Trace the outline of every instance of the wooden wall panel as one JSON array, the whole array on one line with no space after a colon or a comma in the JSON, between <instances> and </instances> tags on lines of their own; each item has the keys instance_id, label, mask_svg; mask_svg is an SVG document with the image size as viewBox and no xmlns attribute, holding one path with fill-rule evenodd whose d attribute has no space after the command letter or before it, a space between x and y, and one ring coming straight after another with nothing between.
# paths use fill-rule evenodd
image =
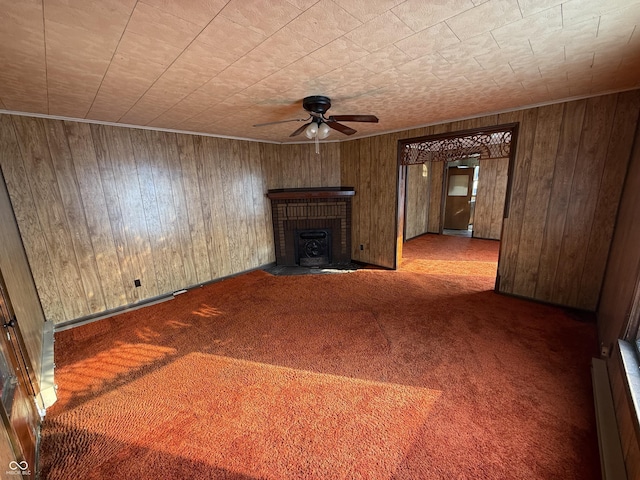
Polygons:
<instances>
[{"instance_id":1,"label":"wooden wall panel","mask_svg":"<svg viewBox=\"0 0 640 480\"><path fill-rule=\"evenodd\" d=\"M483 159L481 158L479 162L479 172L478 185L473 223L473 237L478 238L499 240L501 236L502 222L503 217L507 183L507 177L509 158L497 159Z\"/></svg>"},{"instance_id":2,"label":"wooden wall panel","mask_svg":"<svg viewBox=\"0 0 640 480\"><path fill-rule=\"evenodd\" d=\"M7 290L27 351L37 382L41 383L41 377L44 323L45 319L24 249L15 217L13 213L10 198L3 178L0 173L0 273L5 283Z\"/></svg>"},{"instance_id":3,"label":"wooden wall panel","mask_svg":"<svg viewBox=\"0 0 640 480\"><path fill-rule=\"evenodd\" d=\"M586 261L586 255L596 207L613 120L615 113L617 96L591 98L587 102L580 145L578 147L578 155L579 161L574 172L565 226L570 225L569 229L565 228L560 254L561 261L558 265L551 302L579 306L580 281ZM598 299L594 298L586 308L591 310L595 309Z\"/></svg>"},{"instance_id":4,"label":"wooden wall panel","mask_svg":"<svg viewBox=\"0 0 640 480\"><path fill-rule=\"evenodd\" d=\"M312 144L282 146L136 129L16 116L0 115L0 161L46 318L60 323L111 310L267 264L275 259L270 204L265 194L269 188L336 186L340 184L340 147L336 143L321 144L321 155L316 155ZM134 280L140 280L141 286L135 287Z\"/></svg>"},{"instance_id":5,"label":"wooden wall panel","mask_svg":"<svg viewBox=\"0 0 640 480\"><path fill-rule=\"evenodd\" d=\"M320 143L319 150L320 154L315 154L315 144L287 144L283 145L269 144L260 144L261 156L265 166L264 170L266 177L268 189L317 187L326 186L340 186L340 144L335 142Z\"/></svg>"},{"instance_id":6,"label":"wooden wall panel","mask_svg":"<svg viewBox=\"0 0 640 480\"><path fill-rule=\"evenodd\" d=\"M340 157L346 156L351 161L340 163L341 178L343 186L352 186L356 189L355 194L352 198L352 259L356 261L364 261L364 252L360 250L360 244L353 240L365 238L361 232L361 225L360 218L361 212L366 210L364 201L362 201L363 197L359 189L360 182L359 155L359 146L357 142L353 141L349 141L341 144Z\"/></svg>"},{"instance_id":7,"label":"wooden wall panel","mask_svg":"<svg viewBox=\"0 0 640 480\"><path fill-rule=\"evenodd\" d=\"M472 217L473 227L473 237L486 239L491 238L491 224L494 192L496 183L498 164L497 159L484 159L480 158L479 165L478 180L474 212Z\"/></svg>"},{"instance_id":8,"label":"wooden wall panel","mask_svg":"<svg viewBox=\"0 0 640 480\"><path fill-rule=\"evenodd\" d=\"M505 158L506 159L496 159L497 166L496 179L491 215L491 220L490 237L488 238L499 240L501 237L507 190L508 179L509 159Z\"/></svg>"},{"instance_id":9,"label":"wooden wall panel","mask_svg":"<svg viewBox=\"0 0 640 480\"><path fill-rule=\"evenodd\" d=\"M45 315L46 319L64 318L64 310L57 283L53 279L53 267L48 253L44 235L37 214L35 202L27 178L27 174L11 118L5 115L0 115L0 164L9 193L25 249L30 263L39 265L39 269L32 267L32 272Z\"/></svg>"},{"instance_id":10,"label":"wooden wall panel","mask_svg":"<svg viewBox=\"0 0 640 480\"><path fill-rule=\"evenodd\" d=\"M47 132L44 119L21 117L15 117L13 122L25 167L28 174L26 179L33 197L37 215L43 233L48 256L55 274L47 280L57 284L60 296L64 299L62 304L65 316L72 318L79 316L88 310L87 298L84 293L70 228L61 196L52 159L52 153L49 143L55 141Z\"/></svg>"},{"instance_id":11,"label":"wooden wall panel","mask_svg":"<svg viewBox=\"0 0 640 480\"><path fill-rule=\"evenodd\" d=\"M628 167L628 160L636 132L636 126L640 104L640 96L631 91L619 95L604 164L595 211L586 254L585 264L580 281L579 297L578 302L585 305L592 299L598 299L604 274L623 186L621 179L625 177Z\"/></svg>"},{"instance_id":12,"label":"wooden wall panel","mask_svg":"<svg viewBox=\"0 0 640 480\"><path fill-rule=\"evenodd\" d=\"M248 165L252 196L252 202L251 223L254 225L256 233L256 242L255 249L257 256L256 261L258 265L264 265L275 261L275 251L273 245L273 241L274 237L270 202L265 193L269 189L266 177L263 173L263 169L260 155L261 151L260 144L253 142L249 144ZM339 173L339 158L337 168Z\"/></svg>"},{"instance_id":13,"label":"wooden wall panel","mask_svg":"<svg viewBox=\"0 0 640 480\"><path fill-rule=\"evenodd\" d=\"M376 243L377 235L372 235L371 222L372 217L377 214L372 202L374 195L380 192L372 192L371 180L375 170L375 163L372 163L371 156L371 140L367 138L356 142L359 151L358 160L359 178L360 184L356 189L357 195L360 195L360 206L366 206L366 208L362 209L359 216L360 230L363 235L362 247L362 257L370 259L369 263L375 264L375 255L373 245Z\"/></svg>"},{"instance_id":14,"label":"wooden wall panel","mask_svg":"<svg viewBox=\"0 0 640 480\"><path fill-rule=\"evenodd\" d=\"M602 289L601 299L598 308L598 332L601 345L608 347L614 353L607 363L615 405L621 441L629 478L640 478L640 436L636 428L634 407L629 396L617 342L618 338L624 338L629 320L634 317L633 310L640 278L640 215L637 208L640 203L640 127L634 132L635 142L622 195Z\"/></svg>"},{"instance_id":15,"label":"wooden wall panel","mask_svg":"<svg viewBox=\"0 0 640 480\"><path fill-rule=\"evenodd\" d=\"M617 340L625 337L628 320L634 317L633 310L638 287L640 283L640 214L638 207L640 203L640 127L634 131L635 141L621 199L603 284L601 299L597 311L599 338L602 345L609 347L613 354L608 362L610 379L615 405L621 441L629 478L640 478L640 438L634 420L635 412L627 390Z\"/></svg>"},{"instance_id":16,"label":"wooden wall panel","mask_svg":"<svg viewBox=\"0 0 640 480\"><path fill-rule=\"evenodd\" d=\"M96 125L92 125L93 138L97 148L101 177L107 198L107 207L119 257L119 261L123 276L123 282L128 304L159 295L156 267L153 261L150 235L163 234L159 221L149 213L146 217L143 192L152 188L150 172L141 171L142 184L139 179L134 151L129 129ZM163 275L168 274L160 268L166 260L158 258L158 270L161 282L167 283ZM70 320L83 315L67 316L65 320ZM141 287L135 287L135 280L141 280Z\"/></svg>"},{"instance_id":17,"label":"wooden wall panel","mask_svg":"<svg viewBox=\"0 0 640 480\"><path fill-rule=\"evenodd\" d=\"M533 297L538 279L539 260L544 230L539 227L546 223L547 213L556 157L558 146L559 130L562 123L564 104L556 104L539 110L536 122L536 128L531 151L531 157L526 185L521 225L520 239L516 260L517 264L512 293L526 297Z\"/></svg>"},{"instance_id":18,"label":"wooden wall panel","mask_svg":"<svg viewBox=\"0 0 640 480\"><path fill-rule=\"evenodd\" d=\"M404 240L407 240L428 232L429 185L430 183L429 168L429 164L421 164L407 166L406 195L405 226Z\"/></svg>"},{"instance_id":19,"label":"wooden wall panel","mask_svg":"<svg viewBox=\"0 0 640 480\"><path fill-rule=\"evenodd\" d=\"M430 180L429 193L428 227L427 232L441 234L443 193L444 184L445 164L442 162L430 162L428 167Z\"/></svg>"},{"instance_id":20,"label":"wooden wall panel","mask_svg":"<svg viewBox=\"0 0 640 480\"><path fill-rule=\"evenodd\" d=\"M621 200L602 289L601 300L597 311L600 341L605 345L611 347L617 339L623 337L627 322L632 309L636 287L640 280L640 215L638 207L640 203L640 127L635 132L635 142Z\"/></svg>"},{"instance_id":21,"label":"wooden wall panel","mask_svg":"<svg viewBox=\"0 0 640 480\"><path fill-rule=\"evenodd\" d=\"M84 211L66 131L62 122L48 123L46 125L53 168L61 195L61 204L64 209L69 227L73 225L78 226L70 230L73 247L78 266L79 275L89 311L98 312L106 309L100 278L89 231L84 215Z\"/></svg>"},{"instance_id":22,"label":"wooden wall panel","mask_svg":"<svg viewBox=\"0 0 640 480\"><path fill-rule=\"evenodd\" d=\"M443 192L445 181L446 164L439 162L430 162L429 167L429 175L431 179L430 186L429 208L428 217L428 232L433 233L440 234L443 220L442 218L443 204ZM434 135L451 131L452 124L442 124L428 127L422 132L416 136Z\"/></svg>"},{"instance_id":23,"label":"wooden wall panel","mask_svg":"<svg viewBox=\"0 0 640 480\"><path fill-rule=\"evenodd\" d=\"M512 173L510 198L506 199L509 206L509 216L503 220L503 233L501 244L498 272L499 290L503 292L512 292L514 288L515 278L517 271L517 261L525 204L527 183L535 134L535 129L538 112L535 108L520 113L519 120L520 126L518 136L518 143L515 158L515 167ZM513 114L506 118L514 118Z\"/></svg>"},{"instance_id":24,"label":"wooden wall panel","mask_svg":"<svg viewBox=\"0 0 640 480\"><path fill-rule=\"evenodd\" d=\"M571 191L570 185L572 184L575 167L578 155L578 147L582 133L582 125L586 104L586 100L567 103L565 106L564 117L560 134L548 209L546 226L543 237L536 290L536 298L551 302L554 285L554 279L560 257L560 253Z\"/></svg>"},{"instance_id":25,"label":"wooden wall panel","mask_svg":"<svg viewBox=\"0 0 640 480\"><path fill-rule=\"evenodd\" d=\"M126 294L120 273L120 267L113 234L108 213L105 194L89 125L72 122L64 122L65 130L73 160L76 181L81 177L83 182L76 182L87 230L89 234L93 250L91 253L95 261L104 300L104 306L107 310L115 308L123 304L126 300ZM83 225L77 227L82 229Z\"/></svg>"}]
</instances>

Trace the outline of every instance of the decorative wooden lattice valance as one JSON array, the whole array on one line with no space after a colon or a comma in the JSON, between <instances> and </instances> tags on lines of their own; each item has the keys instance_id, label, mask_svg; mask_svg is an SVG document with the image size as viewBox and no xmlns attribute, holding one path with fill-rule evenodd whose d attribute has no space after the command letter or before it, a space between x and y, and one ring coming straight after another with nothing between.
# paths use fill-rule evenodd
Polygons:
<instances>
[{"instance_id":1,"label":"decorative wooden lattice valance","mask_svg":"<svg viewBox=\"0 0 640 480\"><path fill-rule=\"evenodd\" d=\"M459 136L449 136L438 138L422 140L404 144L401 148L401 165L421 164L432 161L446 162L458 160L479 154L482 158L503 158L509 156L512 137L512 130L481 132Z\"/></svg>"}]
</instances>

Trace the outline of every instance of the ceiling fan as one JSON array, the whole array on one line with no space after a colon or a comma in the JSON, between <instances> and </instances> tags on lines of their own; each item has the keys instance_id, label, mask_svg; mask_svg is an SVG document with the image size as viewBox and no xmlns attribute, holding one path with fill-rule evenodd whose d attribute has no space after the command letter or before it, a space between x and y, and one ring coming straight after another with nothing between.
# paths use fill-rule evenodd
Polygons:
<instances>
[{"instance_id":1,"label":"ceiling fan","mask_svg":"<svg viewBox=\"0 0 640 480\"><path fill-rule=\"evenodd\" d=\"M331 99L325 96L308 96L303 99L303 108L309 113L309 117L302 119L294 119L264 123L253 125L256 127L289 122L308 122L300 127L290 134L290 137L294 137L300 134L304 131L308 139L325 139L329 134L331 129L336 130L346 135L352 135L358 131L338 122L367 122L376 123L380 120L374 115L338 115L325 117L324 115L331 106Z\"/></svg>"}]
</instances>

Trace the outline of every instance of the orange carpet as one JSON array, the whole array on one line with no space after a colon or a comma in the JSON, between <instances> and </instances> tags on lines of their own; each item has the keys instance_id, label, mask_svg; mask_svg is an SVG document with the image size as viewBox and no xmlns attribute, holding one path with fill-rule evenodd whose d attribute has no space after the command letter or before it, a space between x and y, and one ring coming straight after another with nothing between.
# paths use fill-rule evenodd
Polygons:
<instances>
[{"instance_id":1,"label":"orange carpet","mask_svg":"<svg viewBox=\"0 0 640 480\"><path fill-rule=\"evenodd\" d=\"M176 299L56 334L56 358L59 401L49 410L43 426L40 467L42 479L315 479L526 479L596 479L600 477L589 367L590 358L597 353L595 324L570 311L494 294L498 242L428 235L406 242L401 268L396 271L365 269L336 275L276 276L258 271L189 291Z\"/></svg>"}]
</instances>

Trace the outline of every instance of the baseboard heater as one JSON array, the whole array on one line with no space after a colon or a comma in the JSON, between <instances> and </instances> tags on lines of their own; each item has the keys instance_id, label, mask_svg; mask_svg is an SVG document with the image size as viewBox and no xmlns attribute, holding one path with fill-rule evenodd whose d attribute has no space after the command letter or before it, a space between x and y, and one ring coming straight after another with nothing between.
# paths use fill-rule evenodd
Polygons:
<instances>
[{"instance_id":1,"label":"baseboard heater","mask_svg":"<svg viewBox=\"0 0 640 480\"><path fill-rule=\"evenodd\" d=\"M593 358L591 367L595 410L599 445L602 476L603 480L627 480L626 471L614 407L606 361L599 358Z\"/></svg>"}]
</instances>

